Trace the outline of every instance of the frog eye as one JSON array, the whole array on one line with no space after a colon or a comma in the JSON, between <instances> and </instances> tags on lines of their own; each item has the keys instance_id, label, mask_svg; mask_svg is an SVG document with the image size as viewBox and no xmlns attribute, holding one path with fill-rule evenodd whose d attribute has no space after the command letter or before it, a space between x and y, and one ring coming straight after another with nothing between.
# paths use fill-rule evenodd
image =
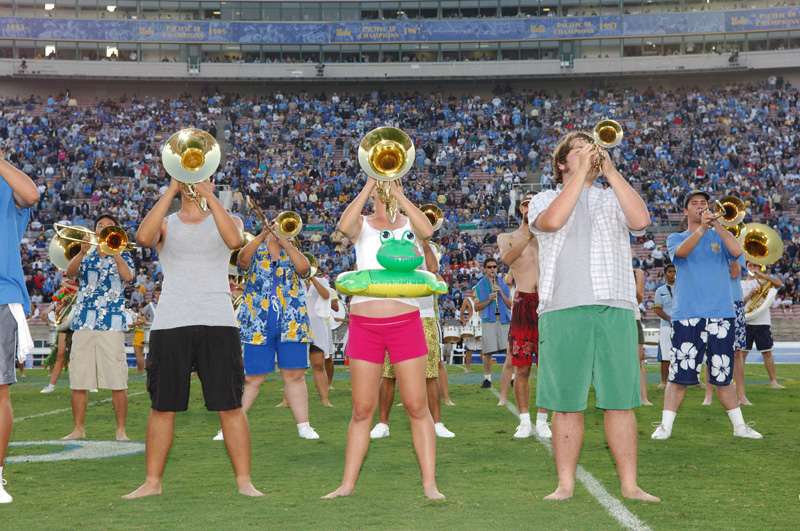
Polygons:
<instances>
[{"instance_id":1,"label":"frog eye","mask_svg":"<svg viewBox=\"0 0 800 531\"><path fill-rule=\"evenodd\" d=\"M392 231L388 230L384 230L380 232L380 237L381 243L383 243L390 240L394 240L394 235Z\"/></svg>"},{"instance_id":2,"label":"frog eye","mask_svg":"<svg viewBox=\"0 0 800 531\"><path fill-rule=\"evenodd\" d=\"M413 243L416 241L416 237L413 231L406 230L402 236L402 239Z\"/></svg>"}]
</instances>

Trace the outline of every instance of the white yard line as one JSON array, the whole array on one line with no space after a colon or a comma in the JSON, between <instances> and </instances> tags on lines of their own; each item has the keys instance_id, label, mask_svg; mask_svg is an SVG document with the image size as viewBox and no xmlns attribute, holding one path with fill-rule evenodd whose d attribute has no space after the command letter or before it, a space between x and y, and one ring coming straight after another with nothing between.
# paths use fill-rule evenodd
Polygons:
<instances>
[{"instance_id":1,"label":"white yard line","mask_svg":"<svg viewBox=\"0 0 800 531\"><path fill-rule=\"evenodd\" d=\"M19 422L35 418L71 411L71 408L65 408L23 417L15 418L13 422ZM88 403L89 406L93 406L100 405L104 403L110 402L113 400L110 398L96 401ZM146 393L146 391L142 391L140 392L132 393L128 394L128 397L140 395Z\"/></svg>"}]
</instances>

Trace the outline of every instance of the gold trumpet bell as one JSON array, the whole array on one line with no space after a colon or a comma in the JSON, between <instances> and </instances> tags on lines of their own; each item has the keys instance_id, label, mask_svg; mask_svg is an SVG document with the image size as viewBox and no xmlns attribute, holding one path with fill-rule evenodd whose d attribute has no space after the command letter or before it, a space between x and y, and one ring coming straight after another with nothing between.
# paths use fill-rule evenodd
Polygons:
<instances>
[{"instance_id":1,"label":"gold trumpet bell","mask_svg":"<svg viewBox=\"0 0 800 531\"><path fill-rule=\"evenodd\" d=\"M129 241L126 231L120 227L116 226L110 226L103 229L98 236L98 249L103 253L110 256L115 256L128 251L136 250L136 245Z\"/></svg>"},{"instance_id":2,"label":"gold trumpet bell","mask_svg":"<svg viewBox=\"0 0 800 531\"><path fill-rule=\"evenodd\" d=\"M162 162L166 171L174 179L185 184L195 184L208 178L216 171L221 159L221 154L218 142L208 133L198 129L188 128L179 131L171 136L166 142L162 150Z\"/></svg>"},{"instance_id":3,"label":"gold trumpet bell","mask_svg":"<svg viewBox=\"0 0 800 531\"><path fill-rule=\"evenodd\" d=\"M434 231L438 230L443 224L444 220L442 211L437 205L433 204L425 204L419 207L419 208L426 216L433 227Z\"/></svg>"},{"instance_id":4,"label":"gold trumpet bell","mask_svg":"<svg viewBox=\"0 0 800 531\"><path fill-rule=\"evenodd\" d=\"M274 231L278 237L290 240L296 237L302 230L303 223L301 217L296 212L290 211L285 211L278 215L275 221L275 227Z\"/></svg>"},{"instance_id":5,"label":"gold trumpet bell","mask_svg":"<svg viewBox=\"0 0 800 531\"><path fill-rule=\"evenodd\" d=\"M622 141L623 135L623 131L621 125L617 122L613 120L603 120L596 125L593 130L593 137L597 145L604 149L609 149L615 147Z\"/></svg>"},{"instance_id":6,"label":"gold trumpet bell","mask_svg":"<svg viewBox=\"0 0 800 531\"><path fill-rule=\"evenodd\" d=\"M740 240L744 249L746 260L752 263L760 265L769 265L778 261L783 254L784 247L780 235L774 230L765 224L755 223L750 223L745 226L743 233L740 236Z\"/></svg>"},{"instance_id":7,"label":"gold trumpet bell","mask_svg":"<svg viewBox=\"0 0 800 531\"><path fill-rule=\"evenodd\" d=\"M247 232L243 232L243 242L242 246L235 249L231 251L231 255L229 260L229 264L228 275L230 276L239 277L238 268L238 258L239 254L244 247L256 238L253 234Z\"/></svg>"}]
</instances>

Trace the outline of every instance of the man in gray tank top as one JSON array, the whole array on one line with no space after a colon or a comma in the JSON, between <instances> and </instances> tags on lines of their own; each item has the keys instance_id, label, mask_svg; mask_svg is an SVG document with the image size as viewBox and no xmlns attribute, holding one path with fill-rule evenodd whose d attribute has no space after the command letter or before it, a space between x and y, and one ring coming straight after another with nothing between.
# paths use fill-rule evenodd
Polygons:
<instances>
[{"instance_id":1,"label":"man in gray tank top","mask_svg":"<svg viewBox=\"0 0 800 531\"><path fill-rule=\"evenodd\" d=\"M139 246L157 249L164 274L164 282L150 337L150 354L147 360L148 387L152 405L147 427L147 459L145 484L123 498L129 499L160 494L163 473L173 437L175 412L188 409L192 367L196 367L202 386L207 410L218 411L227 449L235 472L239 493L251 496L263 496L253 485L250 478L250 434L247 419L242 409L244 378L238 328L233 311L227 274L230 251L243 245L242 221L228 213L213 193L213 184L206 180L196 184L197 193L208 202L208 210L202 210L182 192L182 184L173 179L166 192L143 221L137 233ZM172 200L181 192L181 210L165 219Z\"/></svg>"}]
</instances>

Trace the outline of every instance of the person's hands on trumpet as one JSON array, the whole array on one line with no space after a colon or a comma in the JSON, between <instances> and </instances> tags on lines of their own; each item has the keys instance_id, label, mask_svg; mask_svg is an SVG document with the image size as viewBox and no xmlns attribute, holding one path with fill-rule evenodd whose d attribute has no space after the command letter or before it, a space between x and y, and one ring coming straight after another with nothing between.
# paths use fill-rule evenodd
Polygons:
<instances>
[{"instance_id":1,"label":"person's hands on trumpet","mask_svg":"<svg viewBox=\"0 0 800 531\"><path fill-rule=\"evenodd\" d=\"M594 168L594 164L598 161L599 155L597 146L592 143L588 143L579 150L579 165L578 172L585 172L585 177L584 182L590 184L594 182L598 175L598 171Z\"/></svg>"}]
</instances>

